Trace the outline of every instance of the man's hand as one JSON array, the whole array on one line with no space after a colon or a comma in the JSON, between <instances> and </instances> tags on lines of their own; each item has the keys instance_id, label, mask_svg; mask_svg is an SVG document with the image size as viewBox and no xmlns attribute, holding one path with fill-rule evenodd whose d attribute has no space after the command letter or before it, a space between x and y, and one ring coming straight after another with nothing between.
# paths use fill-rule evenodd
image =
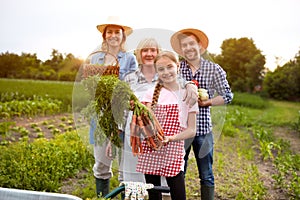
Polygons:
<instances>
[{"instance_id":1,"label":"man's hand","mask_svg":"<svg viewBox=\"0 0 300 200\"><path fill-rule=\"evenodd\" d=\"M199 98L198 101L198 105L202 107L211 106L212 106L212 99L210 99L203 101Z\"/></svg>"},{"instance_id":2,"label":"man's hand","mask_svg":"<svg viewBox=\"0 0 300 200\"><path fill-rule=\"evenodd\" d=\"M187 84L186 87L186 93L185 93L183 101L184 101L190 106L188 107L192 107L198 100L198 91L197 91L198 89L196 85L192 84Z\"/></svg>"}]
</instances>

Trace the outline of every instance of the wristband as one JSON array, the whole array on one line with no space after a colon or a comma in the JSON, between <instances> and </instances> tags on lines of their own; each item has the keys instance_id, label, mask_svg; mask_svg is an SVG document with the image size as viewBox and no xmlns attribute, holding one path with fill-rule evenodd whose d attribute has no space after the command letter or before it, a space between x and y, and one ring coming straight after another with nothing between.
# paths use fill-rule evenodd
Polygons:
<instances>
[{"instance_id":1,"label":"wristband","mask_svg":"<svg viewBox=\"0 0 300 200\"><path fill-rule=\"evenodd\" d=\"M193 81L186 81L185 84L185 88L188 84L192 84L196 86L197 86L195 82Z\"/></svg>"}]
</instances>

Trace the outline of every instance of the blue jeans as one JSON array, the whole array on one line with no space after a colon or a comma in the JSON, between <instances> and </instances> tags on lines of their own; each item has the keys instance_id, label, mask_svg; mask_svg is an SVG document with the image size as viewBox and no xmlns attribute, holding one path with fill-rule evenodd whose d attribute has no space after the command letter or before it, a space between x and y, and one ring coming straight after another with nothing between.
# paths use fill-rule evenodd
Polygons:
<instances>
[{"instance_id":1,"label":"blue jeans","mask_svg":"<svg viewBox=\"0 0 300 200\"><path fill-rule=\"evenodd\" d=\"M189 140L186 140L185 143L186 154L184 158L185 162L184 170L185 174L187 169L188 163L188 159L191 148L192 146L194 152L197 164L198 171L201 185L212 186L214 186L214 177L212 168L213 162L213 135L211 131L209 134L197 136Z\"/></svg>"}]
</instances>

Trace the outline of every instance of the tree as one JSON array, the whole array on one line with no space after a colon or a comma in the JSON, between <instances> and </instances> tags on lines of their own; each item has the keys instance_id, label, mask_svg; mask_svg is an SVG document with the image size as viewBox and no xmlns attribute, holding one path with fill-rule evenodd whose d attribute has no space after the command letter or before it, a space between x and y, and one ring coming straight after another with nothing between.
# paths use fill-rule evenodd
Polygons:
<instances>
[{"instance_id":1,"label":"tree","mask_svg":"<svg viewBox=\"0 0 300 200\"><path fill-rule=\"evenodd\" d=\"M270 97L280 100L299 100L300 98L300 50L299 50L294 59L291 60L287 63L282 66L283 67L279 66L273 71L275 72L268 72L266 75L263 85L264 90L267 92Z\"/></svg>"},{"instance_id":2,"label":"tree","mask_svg":"<svg viewBox=\"0 0 300 200\"><path fill-rule=\"evenodd\" d=\"M5 52L0 55L0 77L7 78L12 77L15 72L20 66L19 62L20 60L18 55L13 53Z\"/></svg>"},{"instance_id":3,"label":"tree","mask_svg":"<svg viewBox=\"0 0 300 200\"><path fill-rule=\"evenodd\" d=\"M227 77L233 91L248 92L252 92L255 86L262 85L265 69L265 57L260 50L256 48L253 40L244 37L239 39L232 38L224 41L221 46L222 51L221 54L215 57L217 63L221 65L227 73Z\"/></svg>"},{"instance_id":4,"label":"tree","mask_svg":"<svg viewBox=\"0 0 300 200\"><path fill-rule=\"evenodd\" d=\"M9 78L20 78L27 73L29 68L39 68L41 61L37 58L36 54L22 53L20 57L19 55L13 53L5 52L7 53L2 53L0 56L0 77Z\"/></svg>"},{"instance_id":5,"label":"tree","mask_svg":"<svg viewBox=\"0 0 300 200\"><path fill-rule=\"evenodd\" d=\"M36 54L22 53L20 57L20 65L18 69L17 68L17 72L14 77L17 78L23 78L29 76L31 75L27 73L31 72L30 71L29 69L35 69L35 70L40 68L42 61L38 59Z\"/></svg>"},{"instance_id":6,"label":"tree","mask_svg":"<svg viewBox=\"0 0 300 200\"><path fill-rule=\"evenodd\" d=\"M58 72L61 67L61 63L62 63L64 59L62 54L58 52L58 50L53 49L51 54L51 58L50 60L46 60L43 64L48 66L52 66L50 67L57 72Z\"/></svg>"}]
</instances>

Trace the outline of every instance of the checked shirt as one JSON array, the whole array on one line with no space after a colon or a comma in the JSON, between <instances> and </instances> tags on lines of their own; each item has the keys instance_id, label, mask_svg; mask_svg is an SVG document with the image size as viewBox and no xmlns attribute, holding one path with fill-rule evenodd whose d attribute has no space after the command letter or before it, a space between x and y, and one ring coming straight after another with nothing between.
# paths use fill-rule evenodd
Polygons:
<instances>
[{"instance_id":1,"label":"checked shirt","mask_svg":"<svg viewBox=\"0 0 300 200\"><path fill-rule=\"evenodd\" d=\"M214 97L215 93L223 97L225 104L231 103L233 96L229 84L226 78L226 72L217 64L205 59L201 58L200 65L201 67L196 71L193 76L192 71L189 65L185 60L181 61L180 66L180 73L182 77L187 81L195 80L199 83L198 88L203 88L208 90L209 98L210 99ZM210 107L199 107L199 112L197 115L197 131L196 136L207 134L212 131L212 125L211 118Z\"/></svg>"}]
</instances>

